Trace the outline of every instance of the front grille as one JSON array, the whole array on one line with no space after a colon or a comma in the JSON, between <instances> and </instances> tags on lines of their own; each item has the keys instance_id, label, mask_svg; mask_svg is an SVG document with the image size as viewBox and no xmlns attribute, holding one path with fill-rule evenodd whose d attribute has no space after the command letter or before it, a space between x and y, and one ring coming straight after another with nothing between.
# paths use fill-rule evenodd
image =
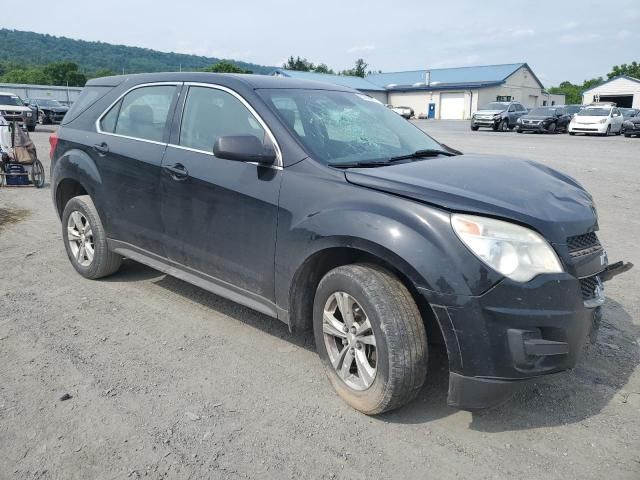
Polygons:
<instances>
[{"instance_id":1,"label":"front grille","mask_svg":"<svg viewBox=\"0 0 640 480\"><path fill-rule=\"evenodd\" d=\"M594 276L584 278L579 280L580 284L581 292L583 300L590 300L598 297L601 295L600 290L602 288L602 284L598 276L594 274Z\"/></svg>"},{"instance_id":2,"label":"front grille","mask_svg":"<svg viewBox=\"0 0 640 480\"><path fill-rule=\"evenodd\" d=\"M569 252L572 257L578 257L596 252L602 250L602 247L594 231L589 233L570 237L567 238L567 245Z\"/></svg>"}]
</instances>

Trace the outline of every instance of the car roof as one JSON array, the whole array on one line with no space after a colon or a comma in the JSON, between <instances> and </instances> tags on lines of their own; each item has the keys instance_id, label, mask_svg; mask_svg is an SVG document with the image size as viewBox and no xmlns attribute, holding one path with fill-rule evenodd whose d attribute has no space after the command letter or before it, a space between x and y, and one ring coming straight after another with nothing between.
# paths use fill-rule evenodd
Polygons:
<instances>
[{"instance_id":1,"label":"car roof","mask_svg":"<svg viewBox=\"0 0 640 480\"><path fill-rule=\"evenodd\" d=\"M167 72L165 73L154 73L123 75L91 79L87 82L86 86L117 86L125 82L132 84L139 84L161 82L193 82L217 84L224 86L242 85L254 89L306 89L344 91L360 93L356 90L342 86L308 80L256 74L230 74L195 72Z\"/></svg>"},{"instance_id":2,"label":"car roof","mask_svg":"<svg viewBox=\"0 0 640 480\"><path fill-rule=\"evenodd\" d=\"M2 95L18 97L18 95L12 92L6 92L0 91L0 95Z\"/></svg>"}]
</instances>

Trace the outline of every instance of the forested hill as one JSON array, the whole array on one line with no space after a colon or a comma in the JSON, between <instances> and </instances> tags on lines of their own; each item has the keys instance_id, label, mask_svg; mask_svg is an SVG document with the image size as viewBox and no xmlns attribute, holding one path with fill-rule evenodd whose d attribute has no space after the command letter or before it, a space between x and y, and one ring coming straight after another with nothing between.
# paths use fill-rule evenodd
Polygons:
<instances>
[{"instance_id":1,"label":"forested hill","mask_svg":"<svg viewBox=\"0 0 640 480\"><path fill-rule=\"evenodd\" d=\"M78 64L81 70L89 75L97 71L108 70L118 73L133 73L167 71L177 71L181 65L183 70L195 70L207 67L220 61L221 59L194 55L164 52L143 48L89 41L77 40L32 32L4 29L0 29L0 62L28 66L46 65L53 62L68 61ZM231 60L232 63L243 69L258 73L270 73L274 68L235 60Z\"/></svg>"}]
</instances>

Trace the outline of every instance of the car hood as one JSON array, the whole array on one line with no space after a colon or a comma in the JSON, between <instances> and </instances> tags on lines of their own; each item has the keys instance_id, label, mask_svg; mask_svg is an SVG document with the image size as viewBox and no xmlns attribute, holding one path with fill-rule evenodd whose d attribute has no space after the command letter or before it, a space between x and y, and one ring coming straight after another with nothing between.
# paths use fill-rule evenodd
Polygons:
<instances>
[{"instance_id":1,"label":"car hood","mask_svg":"<svg viewBox=\"0 0 640 480\"><path fill-rule=\"evenodd\" d=\"M43 107L39 107L41 111L42 110L51 111L57 113L65 113L69 110L68 109L67 107L51 107L45 106Z\"/></svg>"},{"instance_id":2,"label":"car hood","mask_svg":"<svg viewBox=\"0 0 640 480\"><path fill-rule=\"evenodd\" d=\"M552 120L556 117L545 115L525 115L521 117L522 119L533 120Z\"/></svg>"},{"instance_id":3,"label":"car hood","mask_svg":"<svg viewBox=\"0 0 640 480\"><path fill-rule=\"evenodd\" d=\"M574 118L574 120L578 123L597 123L601 120L603 119L607 119L610 117L604 116L588 116L584 115L578 116L577 114Z\"/></svg>"},{"instance_id":4,"label":"car hood","mask_svg":"<svg viewBox=\"0 0 640 480\"><path fill-rule=\"evenodd\" d=\"M27 112L31 112L30 108L25 106L5 105L0 104L0 111L14 111Z\"/></svg>"},{"instance_id":5,"label":"car hood","mask_svg":"<svg viewBox=\"0 0 640 480\"><path fill-rule=\"evenodd\" d=\"M565 243L567 237L581 234L597 229L597 221L591 195L574 179L555 170L535 162L500 156L472 155L460 155L451 157L440 157L376 168L358 168L345 171L346 180L353 184L413 199L452 211L499 217L531 226L553 243Z\"/></svg>"},{"instance_id":6,"label":"car hood","mask_svg":"<svg viewBox=\"0 0 640 480\"><path fill-rule=\"evenodd\" d=\"M503 113L506 110L479 110L474 113L477 115L494 115Z\"/></svg>"}]
</instances>

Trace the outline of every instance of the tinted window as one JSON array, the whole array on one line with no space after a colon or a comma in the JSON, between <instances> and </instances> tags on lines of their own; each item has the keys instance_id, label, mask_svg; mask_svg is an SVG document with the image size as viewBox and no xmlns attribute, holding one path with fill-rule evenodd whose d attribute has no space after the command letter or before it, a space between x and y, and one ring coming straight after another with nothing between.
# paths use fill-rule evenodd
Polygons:
<instances>
[{"instance_id":1,"label":"tinted window","mask_svg":"<svg viewBox=\"0 0 640 480\"><path fill-rule=\"evenodd\" d=\"M240 100L226 91L204 87L190 87L184 110L180 135L180 145L187 147L205 151L212 152L215 141L221 136L234 135L253 135L264 141L265 131L253 115Z\"/></svg>"},{"instance_id":2,"label":"tinted window","mask_svg":"<svg viewBox=\"0 0 640 480\"><path fill-rule=\"evenodd\" d=\"M100 125L103 131L136 138L154 141L162 141L169 111L176 87L163 85L138 88L130 92L109 111L103 118Z\"/></svg>"},{"instance_id":3,"label":"tinted window","mask_svg":"<svg viewBox=\"0 0 640 480\"><path fill-rule=\"evenodd\" d=\"M78 98L73 104L65 116L62 123L65 124L69 123L97 101L114 87L96 86L90 86L84 88Z\"/></svg>"}]
</instances>

